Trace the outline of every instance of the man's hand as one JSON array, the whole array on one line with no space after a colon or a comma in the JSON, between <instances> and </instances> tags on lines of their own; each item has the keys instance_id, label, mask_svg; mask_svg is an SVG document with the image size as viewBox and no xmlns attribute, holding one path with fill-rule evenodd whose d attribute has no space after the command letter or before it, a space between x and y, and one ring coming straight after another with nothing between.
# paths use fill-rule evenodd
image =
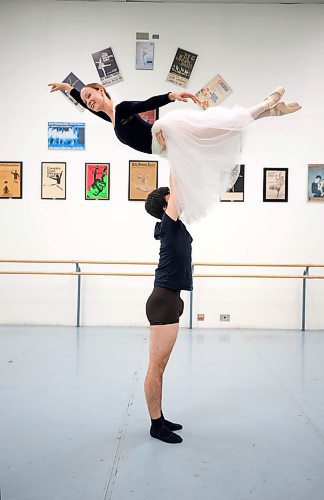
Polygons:
<instances>
[{"instance_id":1,"label":"man's hand","mask_svg":"<svg viewBox=\"0 0 324 500\"><path fill-rule=\"evenodd\" d=\"M161 130L156 133L157 142L158 141L162 148L162 150L165 150L166 148L166 143L165 139Z\"/></svg>"},{"instance_id":2,"label":"man's hand","mask_svg":"<svg viewBox=\"0 0 324 500\"><path fill-rule=\"evenodd\" d=\"M69 92L72 90L72 86L67 83L49 83L48 86L51 86L50 92L54 92L60 90L64 91Z\"/></svg>"},{"instance_id":3,"label":"man's hand","mask_svg":"<svg viewBox=\"0 0 324 500\"><path fill-rule=\"evenodd\" d=\"M186 91L181 91L183 92L170 92L169 94L169 98L171 101L180 100L178 101L188 102L188 99L190 99L194 102L198 104L199 102L196 95Z\"/></svg>"}]
</instances>

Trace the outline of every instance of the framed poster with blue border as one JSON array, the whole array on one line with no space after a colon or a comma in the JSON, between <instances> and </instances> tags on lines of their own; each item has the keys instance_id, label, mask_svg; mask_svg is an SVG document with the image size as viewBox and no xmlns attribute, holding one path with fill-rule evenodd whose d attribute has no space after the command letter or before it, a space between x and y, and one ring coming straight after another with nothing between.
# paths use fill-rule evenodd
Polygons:
<instances>
[{"instance_id":1,"label":"framed poster with blue border","mask_svg":"<svg viewBox=\"0 0 324 500\"><path fill-rule=\"evenodd\" d=\"M67 122L48 122L48 149L55 150L85 150L85 123Z\"/></svg>"}]
</instances>

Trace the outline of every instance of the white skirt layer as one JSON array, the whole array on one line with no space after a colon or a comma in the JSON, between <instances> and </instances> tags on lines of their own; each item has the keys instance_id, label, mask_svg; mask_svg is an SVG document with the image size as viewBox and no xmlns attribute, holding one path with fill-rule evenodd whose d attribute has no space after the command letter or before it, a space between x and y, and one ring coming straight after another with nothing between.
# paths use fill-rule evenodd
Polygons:
<instances>
[{"instance_id":1,"label":"white skirt layer","mask_svg":"<svg viewBox=\"0 0 324 500\"><path fill-rule=\"evenodd\" d=\"M193 222L205 216L212 204L219 200L221 196L235 184L239 174L239 157L241 149L242 131L253 119L248 110L242 107L237 106L231 109L218 106L210 108L204 111L198 110L179 110L171 111L154 123L152 130L153 139L152 146L153 153L167 157L169 161L175 192L177 207L182 219L188 222ZM160 129L166 140L167 150L163 152L155 136Z\"/></svg>"}]
</instances>

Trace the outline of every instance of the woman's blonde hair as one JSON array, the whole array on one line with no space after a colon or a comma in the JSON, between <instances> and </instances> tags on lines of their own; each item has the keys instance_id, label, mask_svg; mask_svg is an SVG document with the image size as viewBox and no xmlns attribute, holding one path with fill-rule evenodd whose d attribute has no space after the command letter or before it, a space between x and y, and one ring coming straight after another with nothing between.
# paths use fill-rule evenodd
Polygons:
<instances>
[{"instance_id":1,"label":"woman's blonde hair","mask_svg":"<svg viewBox=\"0 0 324 500\"><path fill-rule=\"evenodd\" d=\"M111 100L111 97L109 93L108 93L103 85L96 83L88 83L90 84L86 84L85 87L89 87L96 90L100 90L103 89L106 96Z\"/></svg>"}]
</instances>

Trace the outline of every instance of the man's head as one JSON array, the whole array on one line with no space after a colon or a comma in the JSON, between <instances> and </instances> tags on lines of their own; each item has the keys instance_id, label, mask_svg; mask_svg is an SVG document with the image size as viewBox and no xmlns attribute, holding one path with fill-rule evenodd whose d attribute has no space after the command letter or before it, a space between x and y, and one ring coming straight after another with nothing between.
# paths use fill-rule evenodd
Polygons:
<instances>
[{"instance_id":1,"label":"man's head","mask_svg":"<svg viewBox=\"0 0 324 500\"><path fill-rule=\"evenodd\" d=\"M320 183L320 182L322 179L320 175L317 175L315 181L315 182Z\"/></svg>"},{"instance_id":2,"label":"man's head","mask_svg":"<svg viewBox=\"0 0 324 500\"><path fill-rule=\"evenodd\" d=\"M149 194L146 200L145 205L145 210L151 215L156 218L161 220L164 213L167 207L170 194L170 189L167 187L160 187Z\"/></svg>"}]
</instances>

